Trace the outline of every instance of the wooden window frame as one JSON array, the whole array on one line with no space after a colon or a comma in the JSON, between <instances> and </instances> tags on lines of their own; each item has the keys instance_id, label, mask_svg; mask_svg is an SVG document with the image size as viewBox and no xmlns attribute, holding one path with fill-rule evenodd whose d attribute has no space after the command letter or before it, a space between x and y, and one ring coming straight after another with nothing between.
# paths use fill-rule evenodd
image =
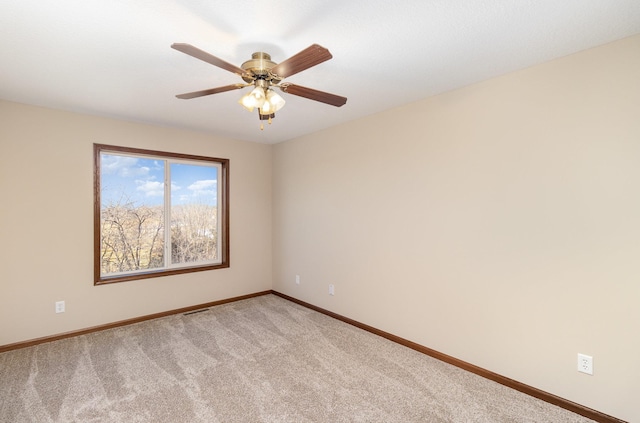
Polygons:
<instances>
[{"instance_id":1,"label":"wooden window frame","mask_svg":"<svg viewBox=\"0 0 640 423\"><path fill-rule=\"evenodd\" d=\"M230 267L229 204L229 160L227 159L176 153L102 144L94 144L94 277L94 285L100 285L188 273L218 269ZM218 246L218 251L221 256L221 262L214 264L204 264L174 268L164 268L113 276L102 276L101 270L101 154L108 152L144 156L151 158L160 158L210 163L214 162L220 165L221 172L218 176L218 190L221 190L220 194L221 204L217 205L221 233L219 238L222 246Z\"/></svg>"}]
</instances>

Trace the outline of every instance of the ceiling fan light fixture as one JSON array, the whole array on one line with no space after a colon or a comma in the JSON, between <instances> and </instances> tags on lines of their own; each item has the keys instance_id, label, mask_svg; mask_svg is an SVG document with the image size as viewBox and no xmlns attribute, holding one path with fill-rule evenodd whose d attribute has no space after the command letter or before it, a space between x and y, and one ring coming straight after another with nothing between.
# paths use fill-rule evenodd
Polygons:
<instances>
[{"instance_id":1,"label":"ceiling fan light fixture","mask_svg":"<svg viewBox=\"0 0 640 423\"><path fill-rule=\"evenodd\" d=\"M278 111L283 108L286 103L286 101L278 94L272 89L268 89L267 91L266 98L266 103L268 103L272 106L271 110L274 112Z\"/></svg>"},{"instance_id":2,"label":"ceiling fan light fixture","mask_svg":"<svg viewBox=\"0 0 640 423\"><path fill-rule=\"evenodd\" d=\"M284 99L276 93L273 89L269 88L270 89L266 89L266 96L265 100L262 105L258 108L258 112L260 120L269 120L270 125L271 121L275 116L275 112L281 109L286 103Z\"/></svg>"},{"instance_id":3,"label":"ceiling fan light fixture","mask_svg":"<svg viewBox=\"0 0 640 423\"><path fill-rule=\"evenodd\" d=\"M249 111L252 112L254 108L262 108L266 100L265 90L261 87L256 87L249 93L244 95L238 102Z\"/></svg>"},{"instance_id":4,"label":"ceiling fan light fixture","mask_svg":"<svg viewBox=\"0 0 640 423\"><path fill-rule=\"evenodd\" d=\"M273 106L268 100L263 103L264 104L260 107L259 111L261 115L268 115L274 112L275 111Z\"/></svg>"}]
</instances>

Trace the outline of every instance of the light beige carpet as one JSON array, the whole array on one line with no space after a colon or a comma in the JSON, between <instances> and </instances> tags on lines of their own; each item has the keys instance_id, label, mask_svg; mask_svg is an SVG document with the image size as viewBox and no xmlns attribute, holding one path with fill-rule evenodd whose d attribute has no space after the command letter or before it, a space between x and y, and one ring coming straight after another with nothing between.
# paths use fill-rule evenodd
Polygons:
<instances>
[{"instance_id":1,"label":"light beige carpet","mask_svg":"<svg viewBox=\"0 0 640 423\"><path fill-rule=\"evenodd\" d=\"M0 354L0 421L9 423L36 422L151 422L155 423L274 422L540 422L584 423L592 421L472 374L273 295L268 295L215 307L200 313L173 316Z\"/></svg>"}]
</instances>

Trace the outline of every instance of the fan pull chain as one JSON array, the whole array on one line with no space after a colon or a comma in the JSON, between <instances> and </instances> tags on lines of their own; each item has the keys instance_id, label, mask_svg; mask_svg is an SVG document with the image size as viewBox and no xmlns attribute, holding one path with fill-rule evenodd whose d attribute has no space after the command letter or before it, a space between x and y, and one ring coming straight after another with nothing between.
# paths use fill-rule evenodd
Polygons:
<instances>
[{"instance_id":1,"label":"fan pull chain","mask_svg":"<svg viewBox=\"0 0 640 423\"><path fill-rule=\"evenodd\" d=\"M272 123L272 118L270 115L268 119L268 124L271 125ZM262 131L264 130L264 126L263 123L261 123L260 128L261 132Z\"/></svg>"}]
</instances>

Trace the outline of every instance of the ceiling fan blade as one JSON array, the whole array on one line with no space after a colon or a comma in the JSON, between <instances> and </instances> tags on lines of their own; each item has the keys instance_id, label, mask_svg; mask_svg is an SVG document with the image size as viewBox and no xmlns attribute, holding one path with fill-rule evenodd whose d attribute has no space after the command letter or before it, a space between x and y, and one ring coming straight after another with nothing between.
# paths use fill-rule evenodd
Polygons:
<instances>
[{"instance_id":1,"label":"ceiling fan blade","mask_svg":"<svg viewBox=\"0 0 640 423\"><path fill-rule=\"evenodd\" d=\"M177 98L184 99L189 99L220 93L233 90L238 89L244 88L248 84L233 84L230 85L214 88L203 90L187 93L176 95Z\"/></svg>"},{"instance_id":2,"label":"ceiling fan blade","mask_svg":"<svg viewBox=\"0 0 640 423\"><path fill-rule=\"evenodd\" d=\"M325 48L317 44L313 44L300 52L280 63L270 70L271 73L281 78L286 78L323 62L332 58L331 53Z\"/></svg>"},{"instance_id":3,"label":"ceiling fan blade","mask_svg":"<svg viewBox=\"0 0 640 423\"><path fill-rule=\"evenodd\" d=\"M246 73L243 69L227 62L206 52L195 47L189 44L183 43L175 43L170 46L179 51L223 69L241 76Z\"/></svg>"},{"instance_id":4,"label":"ceiling fan blade","mask_svg":"<svg viewBox=\"0 0 640 423\"><path fill-rule=\"evenodd\" d=\"M347 98L329 93L293 84L282 84L280 87L283 92L303 97L309 99L321 102L338 107L340 107L347 103Z\"/></svg>"}]
</instances>

